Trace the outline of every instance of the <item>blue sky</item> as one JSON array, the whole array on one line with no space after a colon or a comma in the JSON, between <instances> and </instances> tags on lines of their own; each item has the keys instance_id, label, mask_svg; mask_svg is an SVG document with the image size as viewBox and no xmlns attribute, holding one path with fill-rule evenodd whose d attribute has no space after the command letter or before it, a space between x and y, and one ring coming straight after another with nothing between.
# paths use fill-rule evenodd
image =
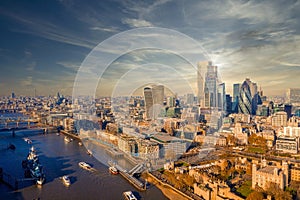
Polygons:
<instances>
[{"instance_id":1,"label":"blue sky","mask_svg":"<svg viewBox=\"0 0 300 200\"><path fill-rule=\"evenodd\" d=\"M299 87L300 67L300 2L291 0L273 1L211 1L185 0L171 1L167 0L147 1L122 0L100 1L66 0L53 1L23 0L1 0L0 5L0 69L0 95L10 94L12 90L17 94L34 95L34 87L39 95L55 94L59 92L71 96L74 81L77 71L85 58L97 45L115 35L134 28L145 27L161 27L178 31L196 40L205 50L214 64L218 65L220 74L226 85L227 91L231 92L233 83L241 82L247 77L261 86L266 95L282 95L288 87ZM138 53L132 52L118 59L106 73L104 79L108 82L129 61L135 61L154 59L159 63L167 60L172 65L181 65L185 69L185 64L176 59L159 56L161 52L155 54L143 51ZM181 41L173 45L183 46ZM152 66L145 65L148 71ZM199 54L199 61L204 58ZM139 70L132 70L139 74Z\"/></svg>"}]
</instances>

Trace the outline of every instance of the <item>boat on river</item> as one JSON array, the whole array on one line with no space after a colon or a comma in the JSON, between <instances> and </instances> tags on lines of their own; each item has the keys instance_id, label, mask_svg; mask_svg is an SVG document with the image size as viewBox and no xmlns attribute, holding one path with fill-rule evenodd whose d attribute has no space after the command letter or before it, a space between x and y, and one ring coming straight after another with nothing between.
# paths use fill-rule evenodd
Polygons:
<instances>
[{"instance_id":1,"label":"boat on river","mask_svg":"<svg viewBox=\"0 0 300 200\"><path fill-rule=\"evenodd\" d=\"M87 170L91 170L92 168L88 163L84 162L79 162L78 165L82 168Z\"/></svg>"},{"instance_id":2,"label":"boat on river","mask_svg":"<svg viewBox=\"0 0 300 200\"><path fill-rule=\"evenodd\" d=\"M126 200L137 200L137 196L136 198L132 191L125 191L124 193L123 191L123 195L125 199Z\"/></svg>"}]
</instances>

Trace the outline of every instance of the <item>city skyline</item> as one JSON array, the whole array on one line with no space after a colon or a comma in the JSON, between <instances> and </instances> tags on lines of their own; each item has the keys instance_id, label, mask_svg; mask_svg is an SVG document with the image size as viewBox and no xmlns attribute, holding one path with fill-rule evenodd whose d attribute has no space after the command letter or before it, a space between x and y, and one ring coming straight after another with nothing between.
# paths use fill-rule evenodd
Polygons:
<instances>
[{"instance_id":1,"label":"city skyline","mask_svg":"<svg viewBox=\"0 0 300 200\"><path fill-rule=\"evenodd\" d=\"M176 30L196 40L203 48L214 65L218 66L218 70L226 87L226 93L232 93L233 83L242 83L247 77L258 84L267 96L274 95L284 95L288 88L297 88L297 78L300 74L298 54L300 50L299 20L300 16L298 12L300 5L300 1L290 1L286 2L276 1L268 2L246 1L230 1L226 2L210 1L191 1L187 2L177 1L154 1L140 2L128 1L124 2L118 1L90 2L61 0L61 1L38 2L32 3L28 1L1 1L0 6L1 33L0 58L0 66L2 70L0 77L0 95L10 95L13 90L16 95L53 95L59 92L66 95L72 95L72 90L75 77L80 65L91 50L101 42L116 34L135 28L144 27L159 27ZM185 68L186 64L177 58L166 56L156 56L160 53L145 52L132 52L120 58L113 64L112 71L108 71L104 79L109 79L115 76L120 66L129 65L142 59L147 60L155 59L157 63L167 63L178 68ZM197 86L197 72L190 78ZM185 76L189 76L190 70L186 75L184 71L178 71ZM198 61L204 61L201 54ZM136 70L136 74L146 73ZM153 68L146 66L147 70ZM175 46L181 46L180 42ZM161 65L155 68L160 69ZM197 66L197 62L192 64ZM167 69L165 73L170 73Z\"/></svg>"}]
</instances>

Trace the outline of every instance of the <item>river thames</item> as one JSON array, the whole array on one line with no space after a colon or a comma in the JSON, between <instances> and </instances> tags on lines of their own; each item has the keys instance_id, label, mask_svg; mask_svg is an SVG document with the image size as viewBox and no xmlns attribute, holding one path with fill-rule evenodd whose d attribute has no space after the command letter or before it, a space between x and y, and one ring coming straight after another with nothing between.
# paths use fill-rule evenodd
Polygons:
<instances>
[{"instance_id":1,"label":"river thames","mask_svg":"<svg viewBox=\"0 0 300 200\"><path fill-rule=\"evenodd\" d=\"M88 155L84 146L79 146L77 141L66 143L63 135L50 134L42 135L34 134L30 136L26 136L27 133L17 132L14 138L1 132L0 143L0 166L4 171L17 178L24 178L24 173L21 162L25 159L28 153L30 146L33 145L37 152L40 162L43 166L46 177L46 181L41 187L36 185L31 181L26 181L19 184L19 189L15 191L0 182L0 195L1 199L87 199L101 199L106 200L123 199L122 192L129 190L133 191L141 199L167 199L159 189L151 184L146 191L140 192L128 182L121 175L112 175L108 172L108 168L105 164L106 160L102 163L93 157ZM77 165L81 160L92 165L95 170L94 172L84 170ZM63 175L69 175L72 184L67 188L60 179ZM106 152L99 146L94 150L97 150L97 156L107 158ZM16 150L4 149L10 143L16 146ZM23 140L23 136L32 139L32 144L30 145Z\"/></svg>"}]
</instances>

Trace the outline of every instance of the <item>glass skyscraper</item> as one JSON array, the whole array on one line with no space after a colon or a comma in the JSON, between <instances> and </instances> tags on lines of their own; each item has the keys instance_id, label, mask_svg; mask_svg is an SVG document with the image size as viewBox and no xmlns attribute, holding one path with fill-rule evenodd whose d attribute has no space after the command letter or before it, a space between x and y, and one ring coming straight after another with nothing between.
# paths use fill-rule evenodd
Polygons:
<instances>
[{"instance_id":1,"label":"glass skyscraper","mask_svg":"<svg viewBox=\"0 0 300 200\"><path fill-rule=\"evenodd\" d=\"M148 119L155 119L160 115L162 106L163 106L164 100L164 86L162 85L154 85L151 87L145 87L144 90L145 105L146 117Z\"/></svg>"},{"instance_id":2,"label":"glass skyscraper","mask_svg":"<svg viewBox=\"0 0 300 200\"><path fill-rule=\"evenodd\" d=\"M238 111L239 113L248 114L256 114L258 99L257 84L250 81L251 80L247 78L243 83L240 88L240 90L238 100Z\"/></svg>"}]
</instances>

